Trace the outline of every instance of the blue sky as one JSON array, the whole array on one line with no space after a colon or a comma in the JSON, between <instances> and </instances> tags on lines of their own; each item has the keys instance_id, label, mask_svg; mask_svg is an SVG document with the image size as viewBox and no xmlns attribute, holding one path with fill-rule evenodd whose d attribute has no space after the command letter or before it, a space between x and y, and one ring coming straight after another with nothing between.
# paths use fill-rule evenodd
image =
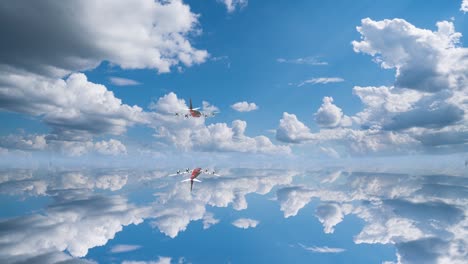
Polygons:
<instances>
[{"instance_id":1,"label":"blue sky","mask_svg":"<svg viewBox=\"0 0 468 264\"><path fill-rule=\"evenodd\" d=\"M0 263L104 263L145 264L192 263L464 263L467 257L468 74L468 0L442 1L370 1L149 0L47 1L8 0L0 2L0 219ZM191 193L180 177L169 177L176 169L201 167L216 170L222 177L202 175ZM218 112L215 117L185 118L174 115L188 107L189 100L206 112Z\"/></svg>"},{"instance_id":2,"label":"blue sky","mask_svg":"<svg viewBox=\"0 0 468 264\"><path fill-rule=\"evenodd\" d=\"M273 1L267 4L256 1L176 1L164 3L143 0L136 3L130 14L126 2L93 4L78 2L72 5L37 2L34 7L21 1L14 4L7 1L2 8L4 25L1 29L7 41L0 47L1 57L0 117L4 124L0 130L0 152L6 160L63 159L150 160L156 157L172 158L182 153L217 156L228 155L235 159L247 154L294 159L306 156L317 159L438 154L466 153L467 130L466 103L466 51L464 37L467 33L465 8L460 1L434 1L422 4L416 1L365 1L349 2ZM190 97L197 107L205 101L221 111L213 118L198 120L177 119L171 115L187 105ZM48 11L59 10L42 21L36 13L38 7ZM237 103L252 106L242 112L232 106ZM17 10L29 10L16 16Z\"/></svg>"}]
</instances>

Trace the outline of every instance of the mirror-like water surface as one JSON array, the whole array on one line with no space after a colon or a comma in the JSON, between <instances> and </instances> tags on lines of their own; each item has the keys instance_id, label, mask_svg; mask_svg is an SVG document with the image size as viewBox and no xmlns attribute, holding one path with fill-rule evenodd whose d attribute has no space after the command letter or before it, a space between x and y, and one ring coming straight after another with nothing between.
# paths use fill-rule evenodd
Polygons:
<instances>
[{"instance_id":1,"label":"mirror-like water surface","mask_svg":"<svg viewBox=\"0 0 468 264\"><path fill-rule=\"evenodd\" d=\"M189 182L180 182L185 176L168 177L168 172L160 170L153 171L117 169L69 170L42 170L12 169L0 171L1 219L0 226L0 263L133 263L138 260L142 263L388 263L432 263L438 261L450 263L462 262L467 259L468 225L467 215L468 203L468 177L462 173L446 174L411 171L412 173L356 170L341 168L309 170L239 169L220 170L221 177L202 175L199 183L195 182L191 193Z\"/></svg>"}]
</instances>

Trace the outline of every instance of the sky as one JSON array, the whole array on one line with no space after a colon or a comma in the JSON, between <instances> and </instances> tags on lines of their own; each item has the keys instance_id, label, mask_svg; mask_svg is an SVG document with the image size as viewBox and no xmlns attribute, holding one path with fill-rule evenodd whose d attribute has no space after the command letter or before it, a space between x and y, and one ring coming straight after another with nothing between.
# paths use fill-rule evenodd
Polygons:
<instances>
[{"instance_id":1,"label":"sky","mask_svg":"<svg viewBox=\"0 0 468 264\"><path fill-rule=\"evenodd\" d=\"M0 6L0 31L3 40L0 49L0 151L4 166L14 163L86 162L129 163L169 163L181 155L189 158L189 163L232 160L240 164L255 161L270 163L315 160L332 160L377 157L403 157L423 155L453 156L464 161L467 150L467 50L464 38L467 34L467 1L431 1L423 4L418 1L295 1L271 1L267 3L246 0L170 1L139 0L135 1L82 1L59 3L44 1L4 1ZM213 118L186 119L175 117L174 113L186 108L190 99L203 110L220 112Z\"/></svg>"},{"instance_id":2,"label":"sky","mask_svg":"<svg viewBox=\"0 0 468 264\"><path fill-rule=\"evenodd\" d=\"M155 0L104 0L52 1L0 0L0 263L108 263L133 264L206 263L464 263L467 258L468 172L468 0L405 1L355 1ZM168 177L178 169L198 167L215 171L221 176L201 175L191 191L183 176ZM174 114L186 111L190 101L204 113L217 113L214 117L186 118Z\"/></svg>"}]
</instances>

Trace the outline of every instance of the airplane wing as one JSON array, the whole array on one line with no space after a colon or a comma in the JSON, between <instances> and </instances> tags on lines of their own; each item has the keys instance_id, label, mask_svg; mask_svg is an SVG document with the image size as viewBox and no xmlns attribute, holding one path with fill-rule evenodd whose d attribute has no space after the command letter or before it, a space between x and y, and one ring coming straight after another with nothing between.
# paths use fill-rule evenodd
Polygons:
<instances>
[{"instance_id":1,"label":"airplane wing","mask_svg":"<svg viewBox=\"0 0 468 264\"><path fill-rule=\"evenodd\" d=\"M208 112L205 111L201 112L204 117L206 118L213 117L215 116L217 112Z\"/></svg>"},{"instance_id":2,"label":"airplane wing","mask_svg":"<svg viewBox=\"0 0 468 264\"><path fill-rule=\"evenodd\" d=\"M192 170L191 170L187 168L187 169L182 170L178 170L176 173L168 175L169 176L176 176L181 175L190 174L194 171Z\"/></svg>"},{"instance_id":3,"label":"airplane wing","mask_svg":"<svg viewBox=\"0 0 468 264\"><path fill-rule=\"evenodd\" d=\"M201 171L203 172L202 173L207 175L222 176L218 174L217 175L216 171L212 170L214 171L209 171L206 169Z\"/></svg>"},{"instance_id":4,"label":"airplane wing","mask_svg":"<svg viewBox=\"0 0 468 264\"><path fill-rule=\"evenodd\" d=\"M174 112L173 114L177 117L183 117L187 118L191 116L190 115L189 112L184 112L180 111L182 112Z\"/></svg>"}]
</instances>

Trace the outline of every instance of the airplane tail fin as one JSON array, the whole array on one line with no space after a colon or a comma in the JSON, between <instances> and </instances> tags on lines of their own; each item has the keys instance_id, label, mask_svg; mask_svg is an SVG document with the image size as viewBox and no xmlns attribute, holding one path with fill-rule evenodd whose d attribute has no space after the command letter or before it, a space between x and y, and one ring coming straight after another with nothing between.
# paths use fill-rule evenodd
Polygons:
<instances>
[{"instance_id":1,"label":"airplane tail fin","mask_svg":"<svg viewBox=\"0 0 468 264\"><path fill-rule=\"evenodd\" d=\"M190 99L190 105L189 109L192 110L193 108L191 98Z\"/></svg>"}]
</instances>

